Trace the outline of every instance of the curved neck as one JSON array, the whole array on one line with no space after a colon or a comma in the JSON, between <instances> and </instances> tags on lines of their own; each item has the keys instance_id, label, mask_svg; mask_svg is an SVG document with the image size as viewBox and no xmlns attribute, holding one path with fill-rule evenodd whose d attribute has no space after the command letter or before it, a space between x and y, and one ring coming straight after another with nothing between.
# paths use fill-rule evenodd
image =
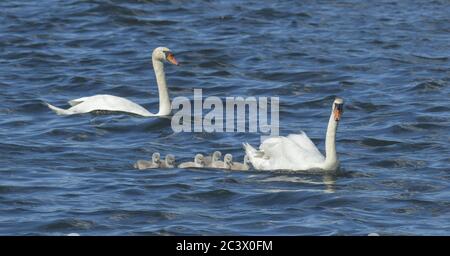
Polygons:
<instances>
[{"instance_id":1,"label":"curved neck","mask_svg":"<svg viewBox=\"0 0 450 256\"><path fill-rule=\"evenodd\" d=\"M158 87L159 97L159 111L157 115L169 115L171 112L171 106L165 78L164 66L163 62L152 57L152 61L155 74Z\"/></svg>"},{"instance_id":2,"label":"curved neck","mask_svg":"<svg viewBox=\"0 0 450 256\"><path fill-rule=\"evenodd\" d=\"M338 160L336 150L336 132L338 124L339 123L334 120L333 112L332 111L328 124L325 142L326 149L325 147L326 152L326 156L325 163L326 166L333 166L337 164Z\"/></svg>"}]
</instances>

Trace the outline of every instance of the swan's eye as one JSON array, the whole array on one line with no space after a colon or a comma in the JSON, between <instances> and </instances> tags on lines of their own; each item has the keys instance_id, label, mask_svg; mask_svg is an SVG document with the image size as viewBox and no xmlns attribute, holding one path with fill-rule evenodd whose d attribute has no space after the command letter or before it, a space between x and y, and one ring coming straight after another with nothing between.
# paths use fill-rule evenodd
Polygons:
<instances>
[{"instance_id":1,"label":"swan's eye","mask_svg":"<svg viewBox=\"0 0 450 256\"><path fill-rule=\"evenodd\" d=\"M335 109L341 111L339 112L343 113L343 104L335 104Z\"/></svg>"}]
</instances>

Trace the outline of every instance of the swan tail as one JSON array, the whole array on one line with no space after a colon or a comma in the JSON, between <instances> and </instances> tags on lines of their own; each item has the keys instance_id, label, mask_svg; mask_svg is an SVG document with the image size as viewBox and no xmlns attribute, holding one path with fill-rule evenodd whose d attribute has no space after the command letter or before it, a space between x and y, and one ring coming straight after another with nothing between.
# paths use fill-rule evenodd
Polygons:
<instances>
[{"instance_id":1,"label":"swan tail","mask_svg":"<svg viewBox=\"0 0 450 256\"><path fill-rule=\"evenodd\" d=\"M67 110L56 107L48 103L45 103L47 106L57 114L60 115L69 115L73 114L72 111Z\"/></svg>"}]
</instances>

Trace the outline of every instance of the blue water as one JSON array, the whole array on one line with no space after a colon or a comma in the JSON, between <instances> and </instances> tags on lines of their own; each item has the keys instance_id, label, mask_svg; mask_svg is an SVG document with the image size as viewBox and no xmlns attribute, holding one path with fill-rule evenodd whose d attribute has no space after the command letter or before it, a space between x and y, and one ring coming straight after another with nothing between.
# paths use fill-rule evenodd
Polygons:
<instances>
[{"instance_id":1,"label":"blue water","mask_svg":"<svg viewBox=\"0 0 450 256\"><path fill-rule=\"evenodd\" d=\"M132 1L54 0L32 1L5 0L0 2L0 235L145 235L366 235L373 232L383 235L450 235L450 5L448 1L275 1L271 3L258 1ZM192 98L194 88L203 89L203 96L280 96L280 134L285 135L305 130L320 149L324 150L324 137L332 100L337 96L345 98L345 110L337 135L337 147L342 167L337 173L317 174L249 171L233 172L208 169L196 170L179 169L139 171L132 168L137 159L148 159L153 152L174 153L178 162L190 160L197 152L207 154L215 150L233 154L238 160L243 158L242 142L247 141L256 146L260 140L260 133L173 133L168 119L151 119L125 115L96 115L58 116L42 104L44 100L66 109L68 100L96 94L111 94L128 98L156 113L158 107L157 88L151 64L151 51L158 46L168 46L182 64L178 67L165 65L171 98L182 96Z\"/></svg>"}]
</instances>

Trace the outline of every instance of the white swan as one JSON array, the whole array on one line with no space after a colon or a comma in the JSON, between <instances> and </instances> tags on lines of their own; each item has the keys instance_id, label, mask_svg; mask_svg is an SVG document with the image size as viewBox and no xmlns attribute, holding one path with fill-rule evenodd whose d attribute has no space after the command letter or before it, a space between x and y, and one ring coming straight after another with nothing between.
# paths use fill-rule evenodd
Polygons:
<instances>
[{"instance_id":1,"label":"white swan","mask_svg":"<svg viewBox=\"0 0 450 256\"><path fill-rule=\"evenodd\" d=\"M178 168L203 168L205 166L204 161L204 156L201 154L196 154L194 160L194 162L185 162L178 165Z\"/></svg>"},{"instance_id":2,"label":"white swan","mask_svg":"<svg viewBox=\"0 0 450 256\"><path fill-rule=\"evenodd\" d=\"M333 103L331 115L328 124L325 143L326 145L326 158L322 155L314 144L304 132L297 134L291 134L286 137L281 136L268 138L260 146L260 150L257 150L247 143L244 143L244 147L252 165L258 170L309 170L313 169L330 170L335 170L340 166L336 152L335 140L338 123L343 112L343 99L337 97Z\"/></svg>"},{"instance_id":3,"label":"white swan","mask_svg":"<svg viewBox=\"0 0 450 256\"><path fill-rule=\"evenodd\" d=\"M123 112L137 115L147 117L168 116L171 112L171 105L167 88L164 70L164 61L177 65L179 65L173 54L168 48L162 47L157 47L152 54L152 61L158 87L159 97L159 112L156 114L151 113L141 106L127 99L111 95L98 95L76 99L68 102L71 106L69 109L62 109L54 106L48 103L46 103L48 107L60 115L69 115L87 113L94 111Z\"/></svg>"},{"instance_id":4,"label":"white swan","mask_svg":"<svg viewBox=\"0 0 450 256\"><path fill-rule=\"evenodd\" d=\"M141 170L150 169L159 168L161 163L160 158L160 154L156 152L152 154L152 161L143 160L139 160L134 164L134 168Z\"/></svg>"}]
</instances>

